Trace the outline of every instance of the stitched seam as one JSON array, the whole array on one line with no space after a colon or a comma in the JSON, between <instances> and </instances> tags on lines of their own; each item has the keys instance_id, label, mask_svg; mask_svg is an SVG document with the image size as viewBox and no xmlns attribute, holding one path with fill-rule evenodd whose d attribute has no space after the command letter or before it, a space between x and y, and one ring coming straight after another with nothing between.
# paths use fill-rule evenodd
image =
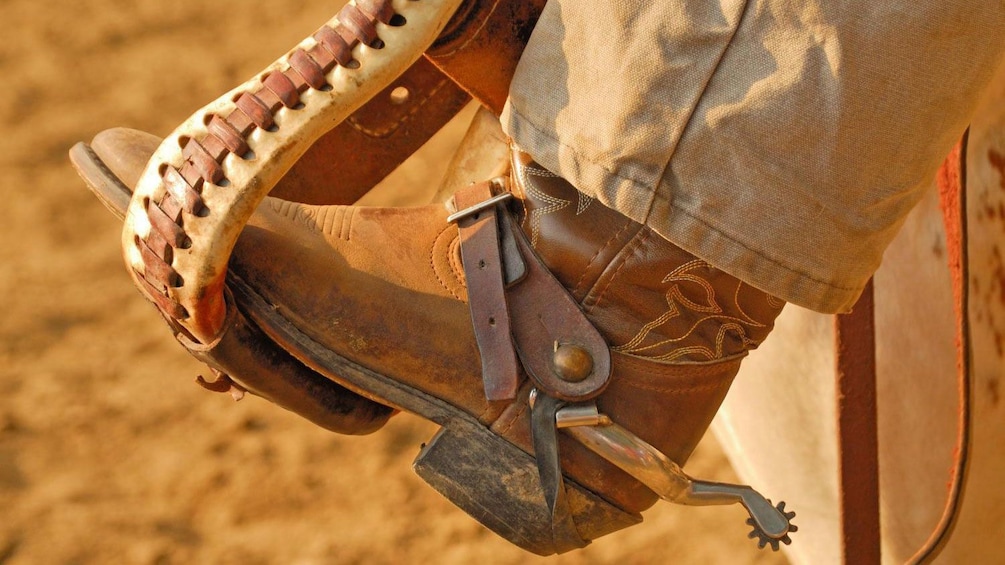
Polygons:
<instances>
[{"instance_id":1,"label":"stitched seam","mask_svg":"<svg viewBox=\"0 0 1005 565\"><path fill-rule=\"evenodd\" d=\"M466 286L466 279L463 275L463 266L460 260L460 246L459 237L455 236L451 240L447 247L448 249L448 254L449 264L451 268L451 273L453 276L456 283L461 286Z\"/></svg>"},{"instance_id":2,"label":"stitched seam","mask_svg":"<svg viewBox=\"0 0 1005 565\"><path fill-rule=\"evenodd\" d=\"M499 434L503 435L509 432L515 424L526 411L528 406L527 404L521 403L518 412L513 416L505 427L505 428L499 430Z\"/></svg>"},{"instance_id":3,"label":"stitched seam","mask_svg":"<svg viewBox=\"0 0 1005 565\"><path fill-rule=\"evenodd\" d=\"M538 127L511 102L510 107L510 112L524 119L523 125L529 127L539 133L542 137L546 137L554 143L568 150L576 155L580 159L600 168L609 174L613 176L629 182L635 185L651 194L654 194L654 188L643 180L630 177L613 170L610 166L600 163L571 146L554 137L544 130Z\"/></svg>"},{"instance_id":4,"label":"stitched seam","mask_svg":"<svg viewBox=\"0 0 1005 565\"><path fill-rule=\"evenodd\" d=\"M680 135L675 142L667 158L664 166L658 178L663 179L666 175L672 160L694 117L695 112L708 91L708 87L721 65L731 45L734 38L746 19L750 4L749 0L745 0L739 19L728 40L724 44L719 56L707 77L684 122ZM655 202L655 198L650 201L644 217L648 218L651 213Z\"/></svg>"},{"instance_id":5,"label":"stitched seam","mask_svg":"<svg viewBox=\"0 0 1005 565\"><path fill-rule=\"evenodd\" d=\"M681 394L708 391L724 388L729 383L716 383L699 385L691 387L671 387L667 388L642 384L633 383L626 381L621 384L634 388L648 391L666 393L674 393Z\"/></svg>"},{"instance_id":6,"label":"stitched seam","mask_svg":"<svg viewBox=\"0 0 1005 565\"><path fill-rule=\"evenodd\" d=\"M448 79L443 79L420 100L405 114L395 122L388 126L382 129L373 129L367 128L358 122L356 118L351 116L348 122L355 129L371 137L384 138L395 132L403 123L411 119L417 112L425 107L428 103L444 86L448 84Z\"/></svg>"},{"instance_id":7,"label":"stitched seam","mask_svg":"<svg viewBox=\"0 0 1005 565\"><path fill-rule=\"evenodd\" d=\"M599 248L587 264L582 275L577 281L573 291L574 294L578 294L591 266L592 266L601 253L605 250L629 228L633 223L627 223L627 224Z\"/></svg>"},{"instance_id":8,"label":"stitched seam","mask_svg":"<svg viewBox=\"0 0 1005 565\"><path fill-rule=\"evenodd\" d=\"M844 287L823 280L817 277L801 271L779 260L764 255L763 252L754 249L742 242L714 227L701 218L696 216L685 210L677 207L671 201L670 205L671 209L694 220L702 225L710 231L727 240L739 246L753 254L785 270L819 284L836 290L849 291L857 291L860 287Z\"/></svg>"},{"instance_id":9,"label":"stitched seam","mask_svg":"<svg viewBox=\"0 0 1005 565\"><path fill-rule=\"evenodd\" d=\"M441 286L456 299L462 301L462 298L449 287L440 275L435 266L435 259L436 243L451 226L447 225L436 237L429 251L429 266L434 275ZM450 244L448 244L448 249L449 251Z\"/></svg>"},{"instance_id":10,"label":"stitched seam","mask_svg":"<svg viewBox=\"0 0 1005 565\"><path fill-rule=\"evenodd\" d=\"M726 364L739 362L750 353L745 351L712 362L688 361L671 363L628 353L619 353L623 362L631 367L634 371L644 373L651 376L672 378L674 375L667 376L664 370L660 370L656 367L665 367L679 370L686 368L692 372L690 376L703 377L713 376L719 372L719 368Z\"/></svg>"},{"instance_id":11,"label":"stitched seam","mask_svg":"<svg viewBox=\"0 0 1005 565\"><path fill-rule=\"evenodd\" d=\"M489 21L490 17L494 13L498 6L500 0L496 0L491 9L486 16L482 18L481 24L475 32L464 42L451 51L441 54L434 54L433 57L439 59L444 59L452 57L465 48L480 35L480 34Z\"/></svg>"},{"instance_id":12,"label":"stitched seam","mask_svg":"<svg viewBox=\"0 0 1005 565\"><path fill-rule=\"evenodd\" d=\"M621 256L623 259L621 263L609 279L603 289L596 296L588 307L584 307L584 311L588 313L592 312L600 303L602 299L620 273L626 266L630 257L648 238L649 231L643 230L633 238L634 241L622 251Z\"/></svg>"}]
</instances>

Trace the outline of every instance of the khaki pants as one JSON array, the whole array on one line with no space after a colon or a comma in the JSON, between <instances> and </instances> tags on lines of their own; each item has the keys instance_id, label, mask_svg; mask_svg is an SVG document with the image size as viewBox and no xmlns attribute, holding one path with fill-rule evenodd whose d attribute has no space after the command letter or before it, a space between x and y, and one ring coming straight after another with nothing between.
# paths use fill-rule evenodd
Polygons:
<instances>
[{"instance_id":1,"label":"khaki pants","mask_svg":"<svg viewBox=\"0 0 1005 565\"><path fill-rule=\"evenodd\" d=\"M1001 62L1005 48L1005 1L999 0L698 0L550 0L519 64L503 119L505 131L541 164L568 179L583 192L651 228L684 249L779 298L822 312L846 311L853 304L907 214L928 186L946 154L963 133L980 94Z\"/></svg>"}]
</instances>

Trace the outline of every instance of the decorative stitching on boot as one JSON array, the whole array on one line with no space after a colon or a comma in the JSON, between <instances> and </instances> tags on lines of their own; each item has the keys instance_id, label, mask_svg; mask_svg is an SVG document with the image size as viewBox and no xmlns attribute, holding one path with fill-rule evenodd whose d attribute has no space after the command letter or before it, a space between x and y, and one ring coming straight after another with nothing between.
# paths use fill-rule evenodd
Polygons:
<instances>
[{"instance_id":1,"label":"decorative stitching on boot","mask_svg":"<svg viewBox=\"0 0 1005 565\"><path fill-rule=\"evenodd\" d=\"M429 251L429 265L437 280L441 287L459 301L466 302L465 297L452 288L441 274L440 270L437 266L436 261L437 251L442 248L441 238L452 236L451 240L446 244L447 254L447 263L459 286L464 286L464 278L458 273L463 273L463 268L458 263L455 253L458 248L459 244L458 238L455 230L450 230L453 226L448 224L445 228L438 233Z\"/></svg>"},{"instance_id":2,"label":"decorative stitching on boot","mask_svg":"<svg viewBox=\"0 0 1005 565\"><path fill-rule=\"evenodd\" d=\"M593 202L594 198L585 194L577 189L578 198L576 215L578 216L582 214Z\"/></svg>"},{"instance_id":3,"label":"decorative stitching on boot","mask_svg":"<svg viewBox=\"0 0 1005 565\"><path fill-rule=\"evenodd\" d=\"M539 200L546 202L546 206L536 208L529 213L529 221L531 228L531 247L536 247L539 237L540 225L542 217L559 211L570 205L571 201L551 196L537 189L530 180L531 175L543 178L561 178L545 169L516 163L518 174L527 193Z\"/></svg>"},{"instance_id":4,"label":"decorative stitching on boot","mask_svg":"<svg viewBox=\"0 0 1005 565\"><path fill-rule=\"evenodd\" d=\"M736 306L738 311L746 321L747 323L756 327L766 327L766 325L754 319L749 315L745 311L740 303L740 292L745 284L741 280L734 294L734 303ZM765 296L770 297L767 293L764 293Z\"/></svg>"},{"instance_id":5,"label":"decorative stitching on boot","mask_svg":"<svg viewBox=\"0 0 1005 565\"><path fill-rule=\"evenodd\" d=\"M706 261L694 258L676 267L661 280L661 284L671 284L665 293L666 308L662 313L644 324L629 341L611 347L612 351L668 363L683 361L714 362L735 353L731 348L727 352L727 337L734 336L741 348L748 349L756 347L760 342L750 337L748 328L765 328L766 324L753 320L745 313L740 304L740 281L736 280L736 289L728 295L734 300L729 310L724 309L715 288L706 276L696 271L713 269ZM643 230L633 244L626 246L620 257L621 262L600 292L584 301L584 309L589 312L597 308L637 251L651 240L651 230ZM681 286L685 284L698 289L705 299L693 300L687 296ZM668 335L655 333L658 328L672 328L672 320L689 324L687 328L678 328ZM691 316L683 318L687 313L702 314L695 319ZM707 337L696 337L697 333Z\"/></svg>"}]
</instances>

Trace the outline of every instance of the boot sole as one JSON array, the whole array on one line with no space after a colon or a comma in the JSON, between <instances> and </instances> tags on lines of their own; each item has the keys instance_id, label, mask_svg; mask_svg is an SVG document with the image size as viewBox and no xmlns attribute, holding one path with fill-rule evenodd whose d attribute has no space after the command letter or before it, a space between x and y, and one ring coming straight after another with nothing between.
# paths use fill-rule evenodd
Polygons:
<instances>
[{"instance_id":1,"label":"boot sole","mask_svg":"<svg viewBox=\"0 0 1005 565\"><path fill-rule=\"evenodd\" d=\"M470 414L442 400L369 369L333 352L303 333L239 277L231 273L227 281L241 309L272 339L309 367L361 395L423 417L441 426L441 430L422 449L412 465L419 476L449 500L488 528L517 546L540 555L556 554L552 531L551 513L544 498L535 458L502 437L493 433ZM641 515L624 512L566 476L567 493L576 525L583 539L590 540L641 522Z\"/></svg>"},{"instance_id":2,"label":"boot sole","mask_svg":"<svg viewBox=\"0 0 1005 565\"><path fill-rule=\"evenodd\" d=\"M302 333L252 288L233 273L228 273L228 284L241 311L273 341L313 370L365 397L421 416L440 425L442 429L421 449L412 466L420 477L449 500L492 531L523 549L544 556L556 553L552 537L551 516L541 488L534 457L492 432L470 415L451 404L368 369L334 353ZM583 539L590 540L641 522L640 514L626 513L566 477L567 494L576 524ZM78 173L102 204L120 219L124 218L132 193L131 189L118 179L89 146L81 141L70 150L70 159Z\"/></svg>"},{"instance_id":3,"label":"boot sole","mask_svg":"<svg viewBox=\"0 0 1005 565\"><path fill-rule=\"evenodd\" d=\"M79 142L71 148L69 155L71 162L81 179L102 204L120 220L124 220L126 210L130 202L132 194L132 189L124 184L105 164L91 148L87 143Z\"/></svg>"}]
</instances>

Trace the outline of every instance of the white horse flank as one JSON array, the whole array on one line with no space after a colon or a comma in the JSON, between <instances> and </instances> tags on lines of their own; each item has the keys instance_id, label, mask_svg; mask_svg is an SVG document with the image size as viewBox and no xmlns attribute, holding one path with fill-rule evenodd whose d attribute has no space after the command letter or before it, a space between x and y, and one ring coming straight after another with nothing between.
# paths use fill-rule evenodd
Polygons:
<instances>
[{"instance_id":1,"label":"white horse flank","mask_svg":"<svg viewBox=\"0 0 1005 565\"><path fill-rule=\"evenodd\" d=\"M908 219L875 278L883 562L900 563L910 558L934 530L945 503L955 447L957 409L954 321L950 276L946 266L945 234L936 194L933 189ZM799 532L786 551L795 563L832 563L840 560L833 318L790 306L782 314L770 339L747 360L713 427L740 476L770 496L787 500L798 513ZM974 420L969 476L958 524L940 559L952 563L987 563L1005 560L1000 543L1005 537L1005 395L1001 382L1005 375L1005 73L999 72L971 126L967 159L971 325L973 354Z\"/></svg>"}]
</instances>

